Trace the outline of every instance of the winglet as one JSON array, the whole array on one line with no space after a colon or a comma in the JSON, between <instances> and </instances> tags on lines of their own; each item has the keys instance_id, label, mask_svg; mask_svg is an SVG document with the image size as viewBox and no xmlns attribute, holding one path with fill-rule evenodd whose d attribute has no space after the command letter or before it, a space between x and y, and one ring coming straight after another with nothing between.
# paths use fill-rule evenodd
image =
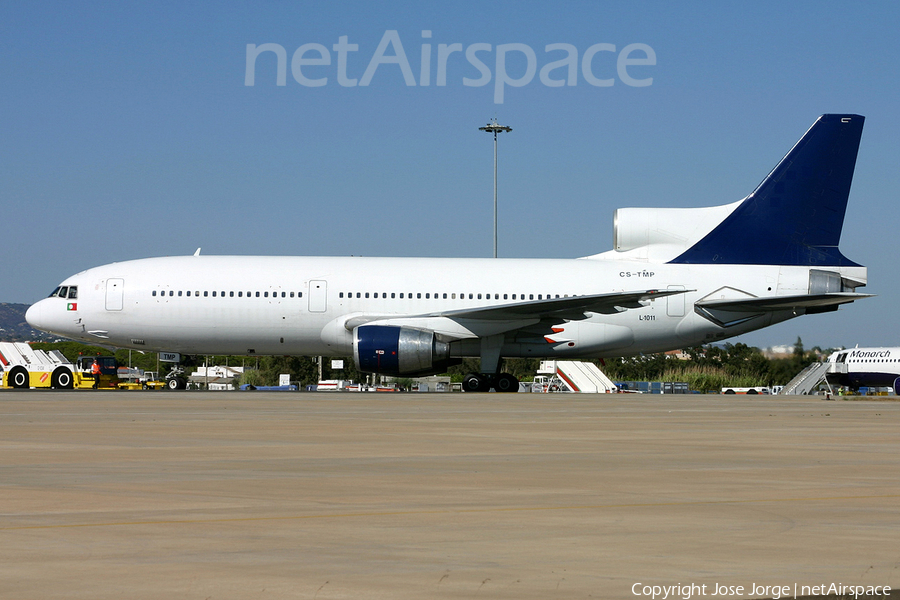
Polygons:
<instances>
[{"instance_id":1,"label":"winglet","mask_svg":"<svg viewBox=\"0 0 900 600\"><path fill-rule=\"evenodd\" d=\"M753 192L736 209L708 234L671 262L689 264L758 264L812 266L860 266L842 255L838 247L865 117L853 114L823 114Z\"/></svg>"}]
</instances>

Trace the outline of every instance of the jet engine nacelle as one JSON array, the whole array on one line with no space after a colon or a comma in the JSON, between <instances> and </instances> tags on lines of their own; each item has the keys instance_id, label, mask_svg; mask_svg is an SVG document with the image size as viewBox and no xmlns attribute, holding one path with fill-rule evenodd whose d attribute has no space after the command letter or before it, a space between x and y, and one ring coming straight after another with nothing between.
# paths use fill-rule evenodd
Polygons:
<instances>
[{"instance_id":1,"label":"jet engine nacelle","mask_svg":"<svg viewBox=\"0 0 900 600\"><path fill-rule=\"evenodd\" d=\"M613 233L615 250L623 252L643 247L656 246L668 247L674 250L685 249L700 239L718 224L741 203L737 202L731 204L713 207L691 208L620 208L614 212L614 229Z\"/></svg>"},{"instance_id":2,"label":"jet engine nacelle","mask_svg":"<svg viewBox=\"0 0 900 600\"><path fill-rule=\"evenodd\" d=\"M425 375L443 372L452 364L459 363L450 358L450 342L432 331L408 327L396 326L365 325L354 328L354 357L359 371L396 376L412 376Z\"/></svg>"}]
</instances>

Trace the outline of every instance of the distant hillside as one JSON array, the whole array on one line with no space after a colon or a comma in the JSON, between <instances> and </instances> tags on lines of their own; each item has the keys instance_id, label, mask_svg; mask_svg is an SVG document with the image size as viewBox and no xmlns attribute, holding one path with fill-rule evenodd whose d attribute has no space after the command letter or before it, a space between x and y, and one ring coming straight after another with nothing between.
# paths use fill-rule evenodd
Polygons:
<instances>
[{"instance_id":1,"label":"distant hillside","mask_svg":"<svg viewBox=\"0 0 900 600\"><path fill-rule=\"evenodd\" d=\"M54 337L42 332L35 330L28 325L25 318L25 313L30 305L22 304L0 303L0 341L47 341L55 338Z\"/></svg>"}]
</instances>

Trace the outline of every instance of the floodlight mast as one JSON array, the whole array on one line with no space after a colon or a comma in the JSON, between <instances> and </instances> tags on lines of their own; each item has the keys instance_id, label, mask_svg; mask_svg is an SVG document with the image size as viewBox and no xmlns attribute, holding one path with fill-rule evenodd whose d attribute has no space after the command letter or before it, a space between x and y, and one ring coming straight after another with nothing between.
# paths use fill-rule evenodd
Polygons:
<instances>
[{"instance_id":1,"label":"floodlight mast","mask_svg":"<svg viewBox=\"0 0 900 600\"><path fill-rule=\"evenodd\" d=\"M507 126L500 126L495 118L487 125L478 129L484 131L493 133L494 141L494 220L493 245L493 257L498 258L498 199L497 186L498 142L498 134L501 132L509 132L513 130Z\"/></svg>"}]
</instances>

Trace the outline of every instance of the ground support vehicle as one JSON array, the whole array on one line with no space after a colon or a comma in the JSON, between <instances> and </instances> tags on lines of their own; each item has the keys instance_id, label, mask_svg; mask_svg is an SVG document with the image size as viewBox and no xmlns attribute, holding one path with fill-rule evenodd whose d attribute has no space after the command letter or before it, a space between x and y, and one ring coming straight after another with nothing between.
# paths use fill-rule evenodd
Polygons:
<instances>
[{"instance_id":1,"label":"ground support vehicle","mask_svg":"<svg viewBox=\"0 0 900 600\"><path fill-rule=\"evenodd\" d=\"M69 389L89 389L94 387L95 379L91 369L95 359L100 363L100 374L99 389L116 389L119 382L116 359L112 356L79 356L73 364L58 350L45 351L32 349L28 343L0 342L0 366L2 366L2 387L19 389L40 388Z\"/></svg>"}]
</instances>

